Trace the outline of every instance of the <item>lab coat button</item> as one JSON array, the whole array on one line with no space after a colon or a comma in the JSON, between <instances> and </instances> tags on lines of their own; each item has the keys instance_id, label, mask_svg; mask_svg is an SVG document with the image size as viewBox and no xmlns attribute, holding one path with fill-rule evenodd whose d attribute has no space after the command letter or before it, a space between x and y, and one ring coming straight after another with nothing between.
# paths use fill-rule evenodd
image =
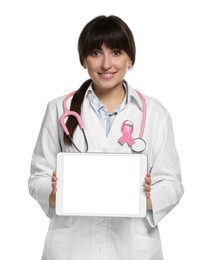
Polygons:
<instances>
[{"instance_id":1,"label":"lab coat button","mask_svg":"<svg viewBox=\"0 0 214 260\"><path fill-rule=\"evenodd\" d=\"M96 222L99 223L103 222L104 221L104 217L99 216L98 218L97 216Z\"/></svg>"}]
</instances>

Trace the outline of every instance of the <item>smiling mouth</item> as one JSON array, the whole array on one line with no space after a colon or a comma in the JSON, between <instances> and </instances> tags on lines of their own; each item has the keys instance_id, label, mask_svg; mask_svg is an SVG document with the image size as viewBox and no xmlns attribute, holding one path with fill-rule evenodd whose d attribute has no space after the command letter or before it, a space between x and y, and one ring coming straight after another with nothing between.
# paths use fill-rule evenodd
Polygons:
<instances>
[{"instance_id":1,"label":"smiling mouth","mask_svg":"<svg viewBox=\"0 0 214 260\"><path fill-rule=\"evenodd\" d=\"M115 74L116 73L98 73L100 77L104 79L108 79L112 78Z\"/></svg>"}]
</instances>

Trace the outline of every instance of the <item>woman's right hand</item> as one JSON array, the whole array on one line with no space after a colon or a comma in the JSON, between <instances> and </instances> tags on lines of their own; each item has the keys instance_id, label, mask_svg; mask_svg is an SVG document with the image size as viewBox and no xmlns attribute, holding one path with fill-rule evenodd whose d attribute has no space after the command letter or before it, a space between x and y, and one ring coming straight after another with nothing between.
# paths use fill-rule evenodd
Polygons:
<instances>
[{"instance_id":1,"label":"woman's right hand","mask_svg":"<svg viewBox=\"0 0 214 260\"><path fill-rule=\"evenodd\" d=\"M55 170L52 174L52 180L51 178L52 184L52 191L49 197L49 203L50 207L55 207L56 200L57 184L57 179L56 172Z\"/></svg>"}]
</instances>

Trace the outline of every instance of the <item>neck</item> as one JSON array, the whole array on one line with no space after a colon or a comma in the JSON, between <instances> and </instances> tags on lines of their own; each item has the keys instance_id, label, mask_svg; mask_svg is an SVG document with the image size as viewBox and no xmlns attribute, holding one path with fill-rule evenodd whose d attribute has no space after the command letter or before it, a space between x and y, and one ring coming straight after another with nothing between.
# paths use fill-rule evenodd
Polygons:
<instances>
[{"instance_id":1,"label":"neck","mask_svg":"<svg viewBox=\"0 0 214 260\"><path fill-rule=\"evenodd\" d=\"M121 83L121 86L114 87L116 88L102 90L98 90L94 88L94 91L95 93L102 103L106 108L108 112L109 113L113 112L122 102L125 96L125 90L122 84Z\"/></svg>"}]
</instances>

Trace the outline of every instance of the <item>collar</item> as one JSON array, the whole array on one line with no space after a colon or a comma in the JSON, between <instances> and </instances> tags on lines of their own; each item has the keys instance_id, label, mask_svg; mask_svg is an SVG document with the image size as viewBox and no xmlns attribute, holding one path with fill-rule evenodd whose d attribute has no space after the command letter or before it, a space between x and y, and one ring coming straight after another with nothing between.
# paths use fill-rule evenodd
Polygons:
<instances>
[{"instance_id":1,"label":"collar","mask_svg":"<svg viewBox=\"0 0 214 260\"><path fill-rule=\"evenodd\" d=\"M135 90L129 85L127 81L123 80L125 81L123 81L126 86L127 86L128 94L128 102L126 103L132 102L136 103L140 110L143 110L142 102L141 98Z\"/></svg>"},{"instance_id":2,"label":"collar","mask_svg":"<svg viewBox=\"0 0 214 260\"><path fill-rule=\"evenodd\" d=\"M140 110L143 110L142 105L142 101L140 97L136 91L130 86L126 80L123 80L123 84L126 89L126 96L122 104L120 105L124 104L124 108L129 102L133 102L136 103ZM92 87L92 83L91 83L88 88L86 92L86 96L90 101L93 106L97 112L104 106L102 104L96 95L95 94Z\"/></svg>"},{"instance_id":3,"label":"collar","mask_svg":"<svg viewBox=\"0 0 214 260\"><path fill-rule=\"evenodd\" d=\"M95 94L92 87L92 83L91 83L88 88L86 92L86 96L89 100L92 105L97 112L103 107L102 103L101 102Z\"/></svg>"}]
</instances>

